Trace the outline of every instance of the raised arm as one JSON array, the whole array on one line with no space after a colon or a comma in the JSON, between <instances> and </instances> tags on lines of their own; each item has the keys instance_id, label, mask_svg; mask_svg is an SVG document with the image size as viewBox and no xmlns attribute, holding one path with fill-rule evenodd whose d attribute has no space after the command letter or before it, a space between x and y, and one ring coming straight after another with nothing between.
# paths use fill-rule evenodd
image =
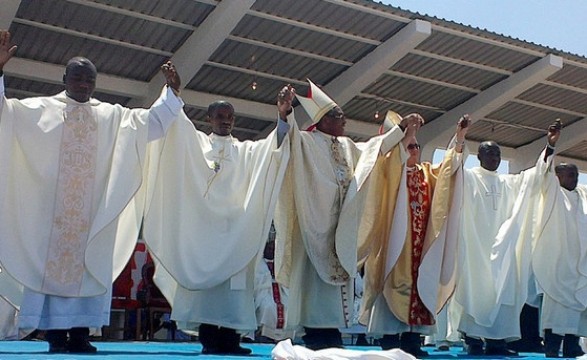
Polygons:
<instances>
[{"instance_id":1,"label":"raised arm","mask_svg":"<svg viewBox=\"0 0 587 360\"><path fill-rule=\"evenodd\" d=\"M562 124L560 119L556 119L554 123L550 125L548 129L547 140L547 144L545 150L544 159L545 163L550 155L554 154L554 150L557 142L560 136L560 132L562 128Z\"/></svg>"},{"instance_id":2,"label":"raised arm","mask_svg":"<svg viewBox=\"0 0 587 360\"><path fill-rule=\"evenodd\" d=\"M462 154L465 143L465 137L468 130L469 129L470 119L468 114L465 114L458 120L456 133L455 138L456 142L455 147L455 151Z\"/></svg>"},{"instance_id":3,"label":"raised arm","mask_svg":"<svg viewBox=\"0 0 587 360\"><path fill-rule=\"evenodd\" d=\"M16 51L17 47L16 45L12 45L10 41L10 33L4 30L0 30L0 114L4 105L5 97L5 93L3 73L3 69L5 64L9 61Z\"/></svg>"},{"instance_id":4,"label":"raised arm","mask_svg":"<svg viewBox=\"0 0 587 360\"><path fill-rule=\"evenodd\" d=\"M164 136L172 122L175 120L181 111L184 104L179 97L181 82L180 77L171 61L167 61L160 68L166 80L167 89L164 88L160 96L150 108L148 139L150 141L158 139Z\"/></svg>"},{"instance_id":5,"label":"raised arm","mask_svg":"<svg viewBox=\"0 0 587 360\"><path fill-rule=\"evenodd\" d=\"M176 95L179 95L181 83L180 75L178 74L174 65L169 59L168 61L161 66L161 70L166 80L166 85L172 89Z\"/></svg>"},{"instance_id":6,"label":"raised arm","mask_svg":"<svg viewBox=\"0 0 587 360\"><path fill-rule=\"evenodd\" d=\"M465 137L471 123L469 115L465 114L458 119L455 135L451 140L447 148L447 150L442 161L442 168L445 169L450 169L450 174L455 174L458 168L462 167L464 161L468 155L468 151L465 151Z\"/></svg>"},{"instance_id":7,"label":"raised arm","mask_svg":"<svg viewBox=\"0 0 587 360\"><path fill-rule=\"evenodd\" d=\"M3 70L4 66L12 57L16 51L17 47L16 45L12 45L10 41L10 37L11 37L9 32L4 30L0 30L0 76L4 75L3 74Z\"/></svg>"},{"instance_id":8,"label":"raised arm","mask_svg":"<svg viewBox=\"0 0 587 360\"><path fill-rule=\"evenodd\" d=\"M288 117L293 111L292 103L295 96L295 89L289 84L281 89L278 94L277 98L278 118L277 130L277 134L278 148L282 143L284 138L289 130L290 126L288 124Z\"/></svg>"},{"instance_id":9,"label":"raised arm","mask_svg":"<svg viewBox=\"0 0 587 360\"><path fill-rule=\"evenodd\" d=\"M416 136L417 132L424 123L424 119L420 115L416 113L411 113L403 118L398 126L404 131L404 138L402 139L402 143L406 149L410 141Z\"/></svg>"},{"instance_id":10,"label":"raised arm","mask_svg":"<svg viewBox=\"0 0 587 360\"><path fill-rule=\"evenodd\" d=\"M287 116L290 115L293 110L292 105L293 100L295 96L295 89L289 84L282 88L278 94L277 105L278 109L279 119L283 120L283 121L287 122Z\"/></svg>"}]
</instances>

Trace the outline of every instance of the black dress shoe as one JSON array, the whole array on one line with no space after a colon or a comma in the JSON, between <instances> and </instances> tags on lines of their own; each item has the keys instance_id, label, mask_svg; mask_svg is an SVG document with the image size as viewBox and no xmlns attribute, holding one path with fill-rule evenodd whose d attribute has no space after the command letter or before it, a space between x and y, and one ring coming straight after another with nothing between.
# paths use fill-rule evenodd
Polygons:
<instances>
[{"instance_id":1,"label":"black dress shoe","mask_svg":"<svg viewBox=\"0 0 587 360\"><path fill-rule=\"evenodd\" d=\"M329 344L325 343L315 342L311 342L313 343L304 343L304 346L309 349L315 351L325 349L330 347Z\"/></svg>"},{"instance_id":2,"label":"black dress shoe","mask_svg":"<svg viewBox=\"0 0 587 360\"><path fill-rule=\"evenodd\" d=\"M417 358L429 357L429 353L425 351L424 351L419 347L400 348L400 349L412 355Z\"/></svg>"},{"instance_id":3,"label":"black dress shoe","mask_svg":"<svg viewBox=\"0 0 587 360\"><path fill-rule=\"evenodd\" d=\"M201 352L202 354L211 355L218 355L222 354L218 348L216 347L207 346L203 346Z\"/></svg>"},{"instance_id":4,"label":"black dress shoe","mask_svg":"<svg viewBox=\"0 0 587 360\"><path fill-rule=\"evenodd\" d=\"M545 354L545 358L559 358L559 352L558 350L556 351L546 351Z\"/></svg>"},{"instance_id":5,"label":"black dress shoe","mask_svg":"<svg viewBox=\"0 0 587 360\"><path fill-rule=\"evenodd\" d=\"M569 350L565 351L563 348L563 357L568 358L576 358L585 355L585 354L580 347L577 349Z\"/></svg>"},{"instance_id":6,"label":"black dress shoe","mask_svg":"<svg viewBox=\"0 0 587 360\"><path fill-rule=\"evenodd\" d=\"M203 347L201 353L207 355L238 355L242 356L251 354L253 350L246 348L240 347L240 346L228 348L214 347L207 346L209 347Z\"/></svg>"},{"instance_id":7,"label":"black dress shoe","mask_svg":"<svg viewBox=\"0 0 587 360\"><path fill-rule=\"evenodd\" d=\"M97 348L91 344L88 340L78 341L72 341L70 340L67 345L67 349L69 353L88 354L97 352Z\"/></svg>"},{"instance_id":8,"label":"black dress shoe","mask_svg":"<svg viewBox=\"0 0 587 360\"><path fill-rule=\"evenodd\" d=\"M581 348L579 344L579 338L577 335L569 334L565 334L563 344L563 350L562 348L563 357L568 358L574 358L579 357L585 355Z\"/></svg>"},{"instance_id":9,"label":"black dress shoe","mask_svg":"<svg viewBox=\"0 0 587 360\"><path fill-rule=\"evenodd\" d=\"M68 349L66 345L64 344L49 344L49 348L48 352L51 353L55 354L60 353L67 353L68 351Z\"/></svg>"},{"instance_id":10,"label":"black dress shoe","mask_svg":"<svg viewBox=\"0 0 587 360\"><path fill-rule=\"evenodd\" d=\"M478 344L469 344L471 345L467 345L467 354L471 356L478 356L485 355L482 345Z\"/></svg>"},{"instance_id":11,"label":"black dress shoe","mask_svg":"<svg viewBox=\"0 0 587 360\"><path fill-rule=\"evenodd\" d=\"M496 356L505 356L512 357L519 356L518 352L511 350L506 347L492 347L488 346L485 351L485 355Z\"/></svg>"},{"instance_id":12,"label":"black dress shoe","mask_svg":"<svg viewBox=\"0 0 587 360\"><path fill-rule=\"evenodd\" d=\"M244 348L240 346L236 346L236 347L225 348L221 350L225 353L223 354L232 355L248 355L252 353L252 350L248 348Z\"/></svg>"}]
</instances>

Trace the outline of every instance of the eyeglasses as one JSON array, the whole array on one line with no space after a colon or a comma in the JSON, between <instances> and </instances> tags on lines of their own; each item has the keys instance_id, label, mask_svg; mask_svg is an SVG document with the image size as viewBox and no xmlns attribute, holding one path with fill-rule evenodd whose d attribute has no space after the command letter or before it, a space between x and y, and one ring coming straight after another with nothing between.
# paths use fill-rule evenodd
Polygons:
<instances>
[{"instance_id":1,"label":"eyeglasses","mask_svg":"<svg viewBox=\"0 0 587 360\"><path fill-rule=\"evenodd\" d=\"M420 145L416 143L417 144L411 144L407 145L407 149L409 150L420 149Z\"/></svg>"}]
</instances>

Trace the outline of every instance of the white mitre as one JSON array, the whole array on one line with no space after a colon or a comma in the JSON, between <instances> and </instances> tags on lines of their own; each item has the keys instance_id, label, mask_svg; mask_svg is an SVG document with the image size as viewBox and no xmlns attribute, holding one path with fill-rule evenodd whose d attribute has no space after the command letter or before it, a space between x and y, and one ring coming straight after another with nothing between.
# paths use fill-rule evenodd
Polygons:
<instances>
[{"instance_id":1,"label":"white mitre","mask_svg":"<svg viewBox=\"0 0 587 360\"><path fill-rule=\"evenodd\" d=\"M316 85L308 79L309 84L310 86L307 97L305 97L296 94L296 96L302 106L308 114L312 121L312 125L317 124L326 113L338 105Z\"/></svg>"}]
</instances>

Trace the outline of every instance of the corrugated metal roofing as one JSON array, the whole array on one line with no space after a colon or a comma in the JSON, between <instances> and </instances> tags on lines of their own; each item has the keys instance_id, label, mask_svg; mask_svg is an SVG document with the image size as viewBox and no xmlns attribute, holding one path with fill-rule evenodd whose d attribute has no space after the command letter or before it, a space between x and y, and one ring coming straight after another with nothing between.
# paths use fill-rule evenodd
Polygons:
<instances>
[{"instance_id":1,"label":"corrugated metal roofing","mask_svg":"<svg viewBox=\"0 0 587 360\"><path fill-rule=\"evenodd\" d=\"M354 120L354 139L366 139L388 109L404 114L419 111L426 119L429 127L440 134L448 129L444 115L461 108L487 109L469 131L468 138L474 141L492 139L504 146L516 149L543 139L543 130L557 117L574 130L562 154L586 162L579 165L587 170L587 156L582 129L587 113L587 58L480 29L366 0L258 0L254 1L174 0L151 1L137 0L22 0L15 15L7 24L18 47L14 68L6 68L7 94L16 98L61 92L60 78L47 69L62 67L70 57L82 55L92 60L106 80L95 95L103 100L131 105L144 105L155 96L151 90L159 85L158 67L170 57L184 70L187 99L186 112L200 129L210 129L205 124L205 103L199 98L238 98L246 108L238 117L235 135L243 139L252 139L265 134L274 124L268 118L277 92L285 83L292 83L300 93L306 93L305 78L325 86L342 78L348 101L340 103L350 120ZM520 81L507 89L521 87L505 99L491 100L502 95L500 85L549 54L562 56L564 67L527 84ZM406 29L416 19L429 23L431 34L418 43ZM221 27L232 21L234 26ZM396 59L388 65L388 58Z\"/></svg>"}]
</instances>

